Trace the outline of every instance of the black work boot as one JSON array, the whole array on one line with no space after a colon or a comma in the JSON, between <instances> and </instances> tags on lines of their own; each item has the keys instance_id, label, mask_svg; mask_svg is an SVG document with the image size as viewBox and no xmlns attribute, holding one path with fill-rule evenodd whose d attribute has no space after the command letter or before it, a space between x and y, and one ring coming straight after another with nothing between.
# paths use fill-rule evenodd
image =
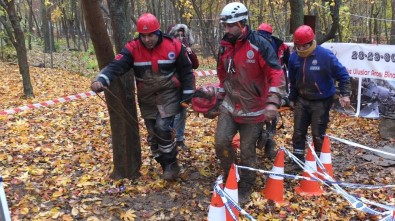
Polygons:
<instances>
[{"instance_id":1,"label":"black work boot","mask_svg":"<svg viewBox=\"0 0 395 221\"><path fill-rule=\"evenodd\" d=\"M253 189L253 185L252 184L248 182L243 182L241 179L238 186L238 196L239 204L241 205L246 203L251 200L250 199L251 193L253 192L252 187Z\"/></svg>"},{"instance_id":2,"label":"black work boot","mask_svg":"<svg viewBox=\"0 0 395 221\"><path fill-rule=\"evenodd\" d=\"M273 160L276 154L274 150L274 149L276 145L275 141L272 139L268 139L266 142L264 151L265 157L271 160Z\"/></svg>"},{"instance_id":3,"label":"black work boot","mask_svg":"<svg viewBox=\"0 0 395 221\"><path fill-rule=\"evenodd\" d=\"M305 169L303 168L297 164L294 160L290 159L289 159L287 164L285 165L284 172L286 173L293 174L302 172ZM294 154L300 161L304 163L305 161L304 154L303 156Z\"/></svg>"},{"instance_id":4,"label":"black work boot","mask_svg":"<svg viewBox=\"0 0 395 221\"><path fill-rule=\"evenodd\" d=\"M166 165L162 165L163 170L163 174L162 177L164 180L168 180L168 181L177 179L179 175L180 169L179 165L178 164L176 160L175 162Z\"/></svg>"}]
</instances>

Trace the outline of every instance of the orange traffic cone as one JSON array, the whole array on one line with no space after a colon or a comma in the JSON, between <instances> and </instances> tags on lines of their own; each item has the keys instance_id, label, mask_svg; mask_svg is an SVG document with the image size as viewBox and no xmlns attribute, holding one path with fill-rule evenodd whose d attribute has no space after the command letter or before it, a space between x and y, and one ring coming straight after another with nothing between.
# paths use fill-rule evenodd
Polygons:
<instances>
[{"instance_id":1,"label":"orange traffic cone","mask_svg":"<svg viewBox=\"0 0 395 221\"><path fill-rule=\"evenodd\" d=\"M331 152L331 148L330 141L328 136L325 136L323 141L322 152L321 150L320 160L322 163L324 167L330 176L334 179L334 175L332 167ZM318 166L318 171L321 173L323 173L322 169L319 167ZM319 176L320 179L326 179L320 175Z\"/></svg>"},{"instance_id":2,"label":"orange traffic cone","mask_svg":"<svg viewBox=\"0 0 395 221\"><path fill-rule=\"evenodd\" d=\"M281 176L273 175L269 175L269 177L266 183L265 188L261 193L268 199L270 199L278 203L282 204L284 201L283 202L284 182L284 178ZM271 171L275 173L282 174L284 173L284 150L280 149L277 154L275 160L273 167Z\"/></svg>"},{"instance_id":3,"label":"orange traffic cone","mask_svg":"<svg viewBox=\"0 0 395 221\"><path fill-rule=\"evenodd\" d=\"M211 221L224 221L226 217L225 212L225 206L219 194L214 190L211 201L211 203L209 208L208 219L206 220ZM221 189L223 188L223 184L220 184Z\"/></svg>"},{"instance_id":4,"label":"orange traffic cone","mask_svg":"<svg viewBox=\"0 0 395 221\"><path fill-rule=\"evenodd\" d=\"M232 164L232 165L229 172L225 186L224 191L225 192L238 204L238 192L237 173L235 164ZM234 220L228 210L226 210L226 220L230 220L232 221ZM236 216L238 219L239 215L239 211L235 208L233 206L231 207L233 212Z\"/></svg>"},{"instance_id":5,"label":"orange traffic cone","mask_svg":"<svg viewBox=\"0 0 395 221\"><path fill-rule=\"evenodd\" d=\"M302 195L313 196L317 196L322 195L323 191L319 182L318 181L302 180L301 179L300 184L300 185L295 187L295 191L299 194ZM311 177L307 171L311 171L309 172L312 173L316 176L317 176L317 167L316 162L310 148L309 148L307 152L306 158L303 175L305 177Z\"/></svg>"}]
</instances>

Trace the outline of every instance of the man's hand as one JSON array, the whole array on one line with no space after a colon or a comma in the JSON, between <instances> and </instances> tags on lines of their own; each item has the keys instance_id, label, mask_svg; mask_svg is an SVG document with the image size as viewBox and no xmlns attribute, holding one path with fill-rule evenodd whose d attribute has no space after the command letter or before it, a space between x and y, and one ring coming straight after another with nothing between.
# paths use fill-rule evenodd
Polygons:
<instances>
[{"instance_id":1,"label":"man's hand","mask_svg":"<svg viewBox=\"0 0 395 221\"><path fill-rule=\"evenodd\" d=\"M292 111L294 109L295 103L292 101L290 101L289 103L289 107L291 108Z\"/></svg>"},{"instance_id":2,"label":"man's hand","mask_svg":"<svg viewBox=\"0 0 395 221\"><path fill-rule=\"evenodd\" d=\"M97 93L101 92L101 90L102 92L104 87L103 84L99 81L93 81L91 85L92 92L93 91Z\"/></svg>"},{"instance_id":3,"label":"man's hand","mask_svg":"<svg viewBox=\"0 0 395 221\"><path fill-rule=\"evenodd\" d=\"M342 107L346 107L350 105L350 100L349 96L343 96L345 97L340 97L339 100L339 102Z\"/></svg>"},{"instance_id":4,"label":"man's hand","mask_svg":"<svg viewBox=\"0 0 395 221\"><path fill-rule=\"evenodd\" d=\"M278 109L276 105L272 104L267 104L266 109L265 107L265 112L266 120L270 121L275 119L276 118L278 113Z\"/></svg>"}]
</instances>

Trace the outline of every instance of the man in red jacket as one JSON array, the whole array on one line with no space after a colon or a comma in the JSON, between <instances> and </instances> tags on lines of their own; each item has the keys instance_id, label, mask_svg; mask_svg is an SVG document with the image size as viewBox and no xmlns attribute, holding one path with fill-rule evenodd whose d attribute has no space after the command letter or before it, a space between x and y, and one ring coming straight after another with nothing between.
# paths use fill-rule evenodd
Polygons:
<instances>
[{"instance_id":1,"label":"man in red jacket","mask_svg":"<svg viewBox=\"0 0 395 221\"><path fill-rule=\"evenodd\" d=\"M194 93L195 80L187 53L186 49L182 46L181 42L163 34L160 30L160 25L156 17L151 14L147 13L140 16L137 22L137 30L139 33L139 37L127 43L121 51L109 65L104 68L94 80L91 85L91 89L96 92L102 91L104 87L109 86L112 80L124 74L133 67L136 81L138 101L142 117L144 120L149 135L148 140L152 153L156 161L162 166L163 172L163 179L168 180L173 180L177 178L180 170L177 160L177 150L172 133L172 127L175 115L179 113L181 109L181 103L189 103Z\"/></svg>"},{"instance_id":2,"label":"man in red jacket","mask_svg":"<svg viewBox=\"0 0 395 221\"><path fill-rule=\"evenodd\" d=\"M240 135L240 160L238 164L241 165L255 168L257 159L256 154L256 144L262 130L264 120L273 120L277 115L281 100L281 96L284 92L284 76L278 61L277 56L270 43L256 32L251 30L247 24L248 15L248 11L244 4L237 2L226 4L220 15L221 22L226 33L220 43L217 72L220 83L223 93L218 97L223 99L222 103L219 109L220 114L218 119L215 137L215 142L216 154L220 161L225 177L227 177L231 165L236 162L236 153L232 146L232 139L238 131ZM239 192L239 202L244 203L249 199L251 191L256 179L256 172L248 170L240 170Z\"/></svg>"}]
</instances>

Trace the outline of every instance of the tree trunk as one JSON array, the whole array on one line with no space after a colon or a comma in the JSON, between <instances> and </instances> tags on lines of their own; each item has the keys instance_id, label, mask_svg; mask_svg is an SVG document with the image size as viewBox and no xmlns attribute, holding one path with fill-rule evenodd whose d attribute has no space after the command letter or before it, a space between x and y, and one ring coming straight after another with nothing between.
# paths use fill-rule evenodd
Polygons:
<instances>
[{"instance_id":1,"label":"tree trunk","mask_svg":"<svg viewBox=\"0 0 395 221\"><path fill-rule=\"evenodd\" d=\"M125 174L130 174L133 176L139 176L139 170L141 166L141 148L139 132L135 94L135 88L133 71L131 71L124 75L121 79L124 90L126 94L126 101L122 104L128 112L124 117L129 121L122 121L124 129L127 135L123 137L125 145L124 147L117 151L117 156L115 156L115 148L114 151L114 157L117 157L114 163L126 162L122 165L124 166ZM108 4L110 15L116 52L119 53L122 48L130 38L131 26L129 17L127 11L129 9L127 0L114 0L112 1L108 1Z\"/></svg>"},{"instance_id":2,"label":"tree trunk","mask_svg":"<svg viewBox=\"0 0 395 221\"><path fill-rule=\"evenodd\" d=\"M56 44L54 44L53 33L52 25L50 19L51 19L49 11L50 11L48 7L45 4L44 0L41 0L41 13L42 25L42 29L44 41L44 52L47 53L55 52L54 47L52 47Z\"/></svg>"},{"instance_id":3,"label":"tree trunk","mask_svg":"<svg viewBox=\"0 0 395 221\"><path fill-rule=\"evenodd\" d=\"M130 97L127 98L125 91L128 90L128 93L133 90L124 87L120 78L111 83L111 86L109 87L110 93L105 92L106 101L110 117L110 121L112 137L114 169L111 174L111 178L115 179L126 178L136 178L140 176L139 170L141 165L140 143L132 143L132 137L136 137L138 133L131 125L138 124L130 119L133 115L132 110L126 103L130 102ZM109 63L113 60L114 56L110 39L107 33L99 3L97 0L83 0L81 2L87 29L90 35L93 44L100 69L104 68ZM125 105L129 112L125 112L122 105Z\"/></svg>"},{"instance_id":4,"label":"tree trunk","mask_svg":"<svg viewBox=\"0 0 395 221\"><path fill-rule=\"evenodd\" d=\"M6 1L6 10L12 27L14 31L15 42L13 44L16 50L18 59L19 71L22 76L24 94L24 98L34 97L33 88L30 79L29 66L28 64L27 53L24 34L21 28L19 18L16 14L14 1L13 0L9 1Z\"/></svg>"},{"instance_id":5,"label":"tree trunk","mask_svg":"<svg viewBox=\"0 0 395 221\"><path fill-rule=\"evenodd\" d=\"M391 32L390 43L391 45L395 45L395 22L391 22ZM392 15L392 20L395 20L395 0L393 0L391 1Z\"/></svg>"},{"instance_id":6,"label":"tree trunk","mask_svg":"<svg viewBox=\"0 0 395 221\"><path fill-rule=\"evenodd\" d=\"M304 1L302 0L291 0L293 1L289 1L291 10L291 16L289 17L293 18L290 20L290 34L293 34L296 29L297 28L302 25L304 24L304 14L303 10L304 6Z\"/></svg>"},{"instance_id":7,"label":"tree trunk","mask_svg":"<svg viewBox=\"0 0 395 221\"><path fill-rule=\"evenodd\" d=\"M31 42L32 43L33 27L33 13L32 0L28 0L29 14L28 20L29 28L28 42L28 46L29 50L32 50L32 46Z\"/></svg>"}]
</instances>

